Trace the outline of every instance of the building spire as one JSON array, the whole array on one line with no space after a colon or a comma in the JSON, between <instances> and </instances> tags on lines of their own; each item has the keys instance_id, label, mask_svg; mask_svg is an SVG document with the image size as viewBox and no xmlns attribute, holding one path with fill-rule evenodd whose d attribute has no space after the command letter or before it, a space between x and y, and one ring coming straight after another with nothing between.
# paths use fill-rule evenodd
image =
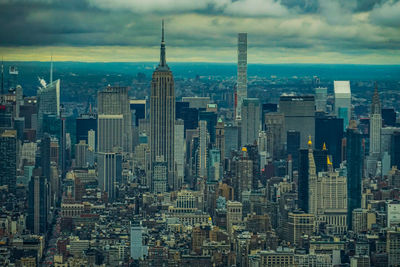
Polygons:
<instances>
[{"instance_id":1,"label":"building spire","mask_svg":"<svg viewBox=\"0 0 400 267\"><path fill-rule=\"evenodd\" d=\"M164 30L164 18L162 21L162 36L161 41L160 56L160 60L159 67L167 67L166 60L165 47Z\"/></svg>"},{"instance_id":2,"label":"building spire","mask_svg":"<svg viewBox=\"0 0 400 267\"><path fill-rule=\"evenodd\" d=\"M372 114L381 114L381 107L379 95L378 89L377 82L375 82L374 87L374 92L372 100L371 111Z\"/></svg>"}]
</instances>

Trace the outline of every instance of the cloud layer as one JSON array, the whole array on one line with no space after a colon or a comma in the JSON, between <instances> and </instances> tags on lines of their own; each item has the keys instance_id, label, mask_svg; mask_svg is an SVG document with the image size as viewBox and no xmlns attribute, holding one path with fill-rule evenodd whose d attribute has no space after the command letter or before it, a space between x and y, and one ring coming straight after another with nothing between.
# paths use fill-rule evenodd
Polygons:
<instances>
[{"instance_id":1,"label":"cloud layer","mask_svg":"<svg viewBox=\"0 0 400 267\"><path fill-rule=\"evenodd\" d=\"M182 55L182 61L191 58L200 58L206 61L226 61L225 57L211 55L213 50L227 52L235 49L237 32L248 32L249 47L260 55L261 51L277 55L291 56L295 62L305 54L341 55L341 58L371 56L371 60L377 60L384 64L387 57L400 59L400 0L204 0L115 0L111 1L105 0L0 0L0 52L10 55L18 48L20 52L49 46L53 47L74 48L78 51L87 50L97 47L112 49L118 47L130 47L134 50L156 48L159 42L160 22L161 18L165 18L167 27L167 45L186 52L193 57ZM322 63L330 60L321 58ZM202 53L210 53L209 58Z\"/></svg>"}]
</instances>

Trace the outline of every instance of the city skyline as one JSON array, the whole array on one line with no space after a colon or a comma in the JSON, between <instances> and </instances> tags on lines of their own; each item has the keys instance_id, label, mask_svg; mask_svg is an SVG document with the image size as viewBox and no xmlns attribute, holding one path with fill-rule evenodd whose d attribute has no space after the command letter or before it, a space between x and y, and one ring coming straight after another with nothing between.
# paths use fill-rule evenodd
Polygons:
<instances>
[{"instance_id":1,"label":"city skyline","mask_svg":"<svg viewBox=\"0 0 400 267\"><path fill-rule=\"evenodd\" d=\"M236 38L238 32L248 32L248 63L262 63L266 64L291 63L398 64L400 58L399 1L298 1L248 0L232 1L228 0L176 1L114 1L112 5L106 1L96 0L59 2L34 0L29 2L21 1L0 1L0 35L9 37L3 39L0 49L0 55L7 61L19 60L48 61L52 52L56 61L113 62L157 62L157 39L160 19L164 18L169 31L169 62L235 62Z\"/></svg>"},{"instance_id":2,"label":"city skyline","mask_svg":"<svg viewBox=\"0 0 400 267\"><path fill-rule=\"evenodd\" d=\"M400 7L400 0L197 0L118 0L111 2L104 0L0 0L0 24L5 17L9 25L0 28L0 34L6 38L0 52L9 44L8 58L20 51L24 62L1 62L0 130L0 266L66 266L117 267L182 266L291 267L334 266L369 267L400 266L400 70L400 65L282 64L286 60L333 60L319 53L337 53L336 60L358 61L363 56L371 64L390 56L395 63L400 35L392 36L387 29L396 29L397 17L391 17ZM72 50L62 56L66 59L78 56L80 61L122 58L127 62L100 63L64 62L52 63L58 57L49 47L67 47ZM348 25L358 27L364 15L364 24L379 26L380 39L366 29L352 31ZM158 64L131 62L141 48L155 54L140 53L140 57L150 61L159 54ZM32 57L24 54L35 48L37 58L50 54L51 62L28 62ZM223 60L235 57L235 64L196 63L196 60ZM153 30L158 28L159 48L153 51ZM272 53L259 54L263 49L284 52L286 57L274 57ZM281 64L257 65L251 60L268 61L279 60ZM129 55L115 51L116 46L130 50ZM103 57L96 54L98 44L105 48ZM197 20L215 17L211 24ZM4 6L12 10L14 16L7 16ZM235 46L230 45L230 35L235 35ZM170 58L187 62L170 64ZM20 25L29 26L29 35ZM325 23L332 27L320 31ZM162 22L157 28L152 21ZM355 50L360 57L352 57Z\"/></svg>"}]
</instances>

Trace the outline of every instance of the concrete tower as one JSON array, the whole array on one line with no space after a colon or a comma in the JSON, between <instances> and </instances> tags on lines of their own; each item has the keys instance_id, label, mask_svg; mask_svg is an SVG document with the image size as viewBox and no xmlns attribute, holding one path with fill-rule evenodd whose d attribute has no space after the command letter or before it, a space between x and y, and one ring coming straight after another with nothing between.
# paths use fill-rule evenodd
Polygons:
<instances>
[{"instance_id":1,"label":"concrete tower","mask_svg":"<svg viewBox=\"0 0 400 267\"><path fill-rule=\"evenodd\" d=\"M239 33L238 36L238 55L237 78L237 92L236 115L236 119L241 119L241 110L243 99L247 98L247 33Z\"/></svg>"},{"instance_id":2,"label":"concrete tower","mask_svg":"<svg viewBox=\"0 0 400 267\"><path fill-rule=\"evenodd\" d=\"M160 63L154 72L152 77L151 88L150 111L150 124L151 132L150 136L151 158L151 162L155 162L157 157L162 156L167 163L168 169L168 188L172 188L174 183L174 138L175 116L175 102L174 81L172 73L166 63L164 33L164 21L162 24L162 36L160 54Z\"/></svg>"}]
</instances>

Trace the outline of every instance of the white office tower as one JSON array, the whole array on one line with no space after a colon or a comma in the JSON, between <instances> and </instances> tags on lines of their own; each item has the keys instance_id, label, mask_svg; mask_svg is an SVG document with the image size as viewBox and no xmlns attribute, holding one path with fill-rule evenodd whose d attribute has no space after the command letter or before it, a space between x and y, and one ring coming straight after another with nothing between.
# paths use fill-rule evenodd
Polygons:
<instances>
[{"instance_id":1,"label":"white office tower","mask_svg":"<svg viewBox=\"0 0 400 267\"><path fill-rule=\"evenodd\" d=\"M316 111L319 111L326 112L327 100L327 88L325 87L318 87L316 88L315 89L315 99Z\"/></svg>"},{"instance_id":2,"label":"white office tower","mask_svg":"<svg viewBox=\"0 0 400 267\"><path fill-rule=\"evenodd\" d=\"M184 121L180 119L178 119L175 123L175 129L174 136L175 134L174 147L174 158L176 166L176 175L174 181L174 190L177 190L182 186L184 177L184 161L185 149L184 128Z\"/></svg>"},{"instance_id":3,"label":"white office tower","mask_svg":"<svg viewBox=\"0 0 400 267\"><path fill-rule=\"evenodd\" d=\"M247 33L239 33L238 36L238 55L237 78L237 89L236 94L237 92L236 113L236 119L240 120L241 118L241 111L243 99L247 98Z\"/></svg>"},{"instance_id":4,"label":"white office tower","mask_svg":"<svg viewBox=\"0 0 400 267\"><path fill-rule=\"evenodd\" d=\"M208 160L207 158L208 154L207 152L208 142L207 121L203 120L199 121L199 135L198 166L199 176L205 178L207 177L207 167Z\"/></svg>"},{"instance_id":5,"label":"white office tower","mask_svg":"<svg viewBox=\"0 0 400 267\"><path fill-rule=\"evenodd\" d=\"M335 113L338 118L343 118L344 122L344 128L346 129L348 125L351 118L352 107L351 104L351 95L350 82L348 81L334 81L334 85L335 105Z\"/></svg>"},{"instance_id":6,"label":"white office tower","mask_svg":"<svg viewBox=\"0 0 400 267\"><path fill-rule=\"evenodd\" d=\"M148 255L148 248L147 246L143 244L143 234L147 233L147 228L143 227L140 223L131 223L130 240L130 255L133 260L145 259L143 258Z\"/></svg>"},{"instance_id":7,"label":"white office tower","mask_svg":"<svg viewBox=\"0 0 400 267\"><path fill-rule=\"evenodd\" d=\"M241 136L241 147L249 144L254 144L258 138L261 127L261 108L260 102L258 98L245 98L242 103Z\"/></svg>"},{"instance_id":8,"label":"white office tower","mask_svg":"<svg viewBox=\"0 0 400 267\"><path fill-rule=\"evenodd\" d=\"M115 199L116 195L117 171L118 171L117 163L118 164L117 153L109 153L99 152L97 157L98 171L98 186L101 191L106 193L109 201L113 201Z\"/></svg>"},{"instance_id":9,"label":"white office tower","mask_svg":"<svg viewBox=\"0 0 400 267\"><path fill-rule=\"evenodd\" d=\"M123 145L123 121L124 119L122 114L116 115L112 115L98 114L98 120L97 135L98 149L96 149L100 152L112 152L116 149L122 149Z\"/></svg>"},{"instance_id":10,"label":"white office tower","mask_svg":"<svg viewBox=\"0 0 400 267\"><path fill-rule=\"evenodd\" d=\"M381 151L381 134L382 124L381 105L377 86L375 83L375 89L374 94L372 100L370 115L370 152L369 150L370 155L380 155Z\"/></svg>"}]
</instances>

